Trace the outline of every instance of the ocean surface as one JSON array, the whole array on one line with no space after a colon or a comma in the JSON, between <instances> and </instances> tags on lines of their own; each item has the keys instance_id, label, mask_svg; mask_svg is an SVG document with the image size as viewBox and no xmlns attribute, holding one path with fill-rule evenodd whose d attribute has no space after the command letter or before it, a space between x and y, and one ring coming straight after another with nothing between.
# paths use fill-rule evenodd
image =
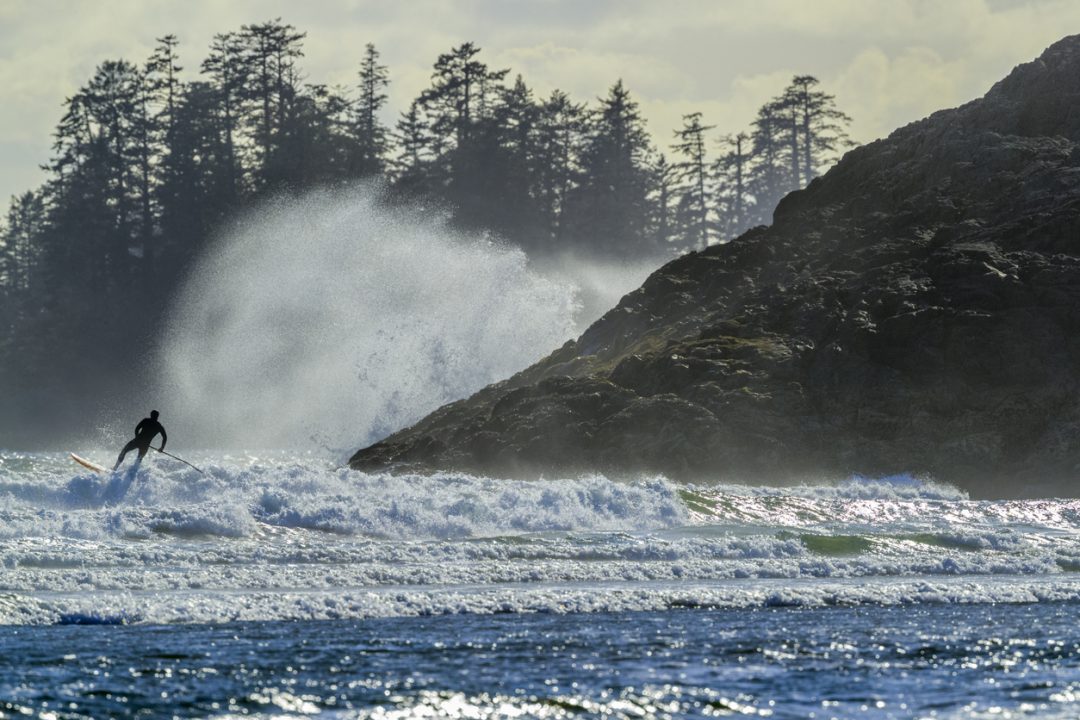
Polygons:
<instances>
[{"instance_id":1,"label":"ocean surface","mask_svg":"<svg viewBox=\"0 0 1080 720\"><path fill-rule=\"evenodd\" d=\"M517 482L454 474L431 477L372 475L336 468L322 458L297 454L190 456L207 474L158 455L107 478L83 470L63 454L0 453L0 717L465 717L723 717L832 718L1080 717L1080 500L973 501L957 489L905 476L772 488L732 485L678 485L658 476L611 479L600 476ZM90 453L91 459L111 465L107 453Z\"/></svg>"}]
</instances>

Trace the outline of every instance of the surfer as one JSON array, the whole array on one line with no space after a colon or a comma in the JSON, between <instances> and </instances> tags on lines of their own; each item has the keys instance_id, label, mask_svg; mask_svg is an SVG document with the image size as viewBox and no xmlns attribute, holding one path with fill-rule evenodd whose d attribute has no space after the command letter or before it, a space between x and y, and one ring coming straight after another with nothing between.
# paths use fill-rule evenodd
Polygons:
<instances>
[{"instance_id":1,"label":"surfer","mask_svg":"<svg viewBox=\"0 0 1080 720\"><path fill-rule=\"evenodd\" d=\"M159 412L153 409L149 418L145 418L139 422L135 429L136 437L124 446L113 469L115 471L123 461L126 454L132 450L139 449L138 460L140 462L147 452L154 437L159 434L163 437L159 450L163 450L167 440L167 436L164 427L158 422Z\"/></svg>"}]
</instances>

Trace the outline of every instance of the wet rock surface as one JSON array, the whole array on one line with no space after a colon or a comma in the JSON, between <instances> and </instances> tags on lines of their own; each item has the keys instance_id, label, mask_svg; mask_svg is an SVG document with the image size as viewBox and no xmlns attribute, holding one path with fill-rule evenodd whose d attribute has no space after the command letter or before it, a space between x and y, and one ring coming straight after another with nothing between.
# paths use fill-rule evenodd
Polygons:
<instances>
[{"instance_id":1,"label":"wet rock surface","mask_svg":"<svg viewBox=\"0 0 1080 720\"><path fill-rule=\"evenodd\" d=\"M781 202L771 226L666 264L577 339L516 376L440 409L413 426L355 454L350 463L360 469L459 470L524 477L593 471L609 473L661 472L674 478L709 481L774 482L863 474L917 473L958 484L979 495L1080 494L1080 64L1080 35L1051 46L1038 60L1020 66L979 100L931 116L849 153L831 171Z\"/></svg>"}]
</instances>

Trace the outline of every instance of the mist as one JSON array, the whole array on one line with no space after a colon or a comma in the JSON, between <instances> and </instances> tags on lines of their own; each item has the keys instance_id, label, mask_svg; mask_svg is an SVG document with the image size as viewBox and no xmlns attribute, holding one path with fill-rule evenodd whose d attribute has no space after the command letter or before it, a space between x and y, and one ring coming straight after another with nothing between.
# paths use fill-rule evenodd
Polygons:
<instances>
[{"instance_id":1,"label":"mist","mask_svg":"<svg viewBox=\"0 0 1080 720\"><path fill-rule=\"evenodd\" d=\"M417 206L393 208L383 203L379 190L369 185L344 191L320 191L266 202L236 220L195 265L170 314L159 355L166 379L157 405L171 434L190 447L323 449L337 456L378 440L440 406L513 374L557 348L639 282L645 268L606 267L562 260L534 270L523 251L485 237L451 230L444 214Z\"/></svg>"}]
</instances>

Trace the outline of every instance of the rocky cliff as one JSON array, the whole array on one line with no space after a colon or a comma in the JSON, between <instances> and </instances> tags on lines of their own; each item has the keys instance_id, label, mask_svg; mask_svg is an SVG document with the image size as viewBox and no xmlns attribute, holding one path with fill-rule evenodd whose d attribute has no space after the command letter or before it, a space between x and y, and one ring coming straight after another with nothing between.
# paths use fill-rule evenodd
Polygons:
<instances>
[{"instance_id":1,"label":"rocky cliff","mask_svg":"<svg viewBox=\"0 0 1080 720\"><path fill-rule=\"evenodd\" d=\"M987 495L1080 492L1080 35L1057 42L1035 61L1018 67L980 99L933 115L848 154L830 172L780 203L771 226L666 264L581 336L518 375L450 405L353 456L353 468L458 469L498 475L657 472L679 479L771 482L850 474L925 473Z\"/></svg>"}]
</instances>

